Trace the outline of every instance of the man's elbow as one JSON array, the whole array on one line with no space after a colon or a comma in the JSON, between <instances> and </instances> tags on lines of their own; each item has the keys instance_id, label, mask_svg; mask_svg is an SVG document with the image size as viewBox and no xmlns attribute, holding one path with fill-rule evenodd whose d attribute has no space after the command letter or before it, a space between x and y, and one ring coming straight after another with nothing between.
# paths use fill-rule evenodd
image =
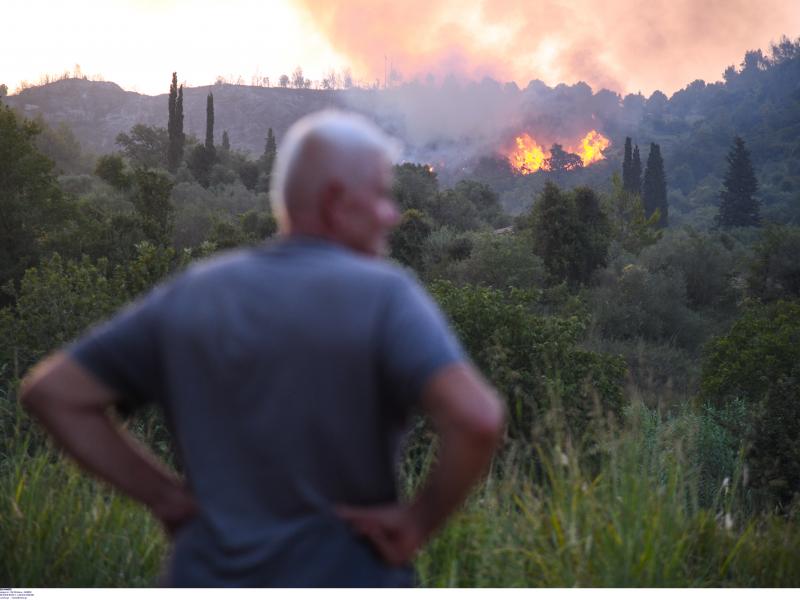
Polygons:
<instances>
[{"instance_id":1,"label":"man's elbow","mask_svg":"<svg viewBox=\"0 0 800 600\"><path fill-rule=\"evenodd\" d=\"M498 445L502 439L505 431L506 423L506 412L502 401L493 393L488 396L483 408L478 414L474 415L467 427L469 434L475 442L482 445L494 447Z\"/></svg>"},{"instance_id":2,"label":"man's elbow","mask_svg":"<svg viewBox=\"0 0 800 600\"><path fill-rule=\"evenodd\" d=\"M19 400L22 407L28 412L34 414L40 414L47 405L47 395L45 387L42 383L41 379L35 371L22 380L20 387Z\"/></svg>"}]
</instances>

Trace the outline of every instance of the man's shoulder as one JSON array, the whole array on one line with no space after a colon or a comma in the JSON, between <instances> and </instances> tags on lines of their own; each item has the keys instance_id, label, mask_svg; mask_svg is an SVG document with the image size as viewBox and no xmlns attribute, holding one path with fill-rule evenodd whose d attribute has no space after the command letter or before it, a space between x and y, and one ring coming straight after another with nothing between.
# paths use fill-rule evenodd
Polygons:
<instances>
[{"instance_id":1,"label":"man's shoulder","mask_svg":"<svg viewBox=\"0 0 800 600\"><path fill-rule=\"evenodd\" d=\"M350 285L395 289L418 285L415 275L400 265L389 260L363 256L343 247L325 243L293 244L277 241L252 248L226 251L193 264L173 280L168 287L175 289L192 290L207 288L217 289L221 286L232 285L261 277L268 277L272 284L289 284L294 280L318 279Z\"/></svg>"}]
</instances>

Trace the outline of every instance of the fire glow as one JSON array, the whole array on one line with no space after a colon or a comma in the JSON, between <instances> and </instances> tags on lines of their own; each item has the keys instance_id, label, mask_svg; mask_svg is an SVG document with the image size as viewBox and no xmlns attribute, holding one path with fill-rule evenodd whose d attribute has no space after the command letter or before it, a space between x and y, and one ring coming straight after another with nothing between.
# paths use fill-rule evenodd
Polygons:
<instances>
[{"instance_id":1,"label":"fire glow","mask_svg":"<svg viewBox=\"0 0 800 600\"><path fill-rule=\"evenodd\" d=\"M530 174L541 170L548 171L552 170L550 165L551 151L543 147L529 133L524 133L515 138L515 146L506 155L512 167L518 172L524 174ZM576 145L566 146L563 151L579 156L584 168L605 159L603 153L610 145L610 141L596 130L591 130Z\"/></svg>"}]
</instances>

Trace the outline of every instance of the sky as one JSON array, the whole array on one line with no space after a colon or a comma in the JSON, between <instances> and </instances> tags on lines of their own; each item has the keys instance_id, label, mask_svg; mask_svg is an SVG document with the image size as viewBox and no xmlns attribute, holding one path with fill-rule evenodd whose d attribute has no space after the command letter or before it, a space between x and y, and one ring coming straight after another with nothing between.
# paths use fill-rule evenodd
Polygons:
<instances>
[{"instance_id":1,"label":"sky","mask_svg":"<svg viewBox=\"0 0 800 600\"><path fill-rule=\"evenodd\" d=\"M0 53L0 83L6 83L12 92L24 80L35 84L44 75L75 71L76 64L87 77L101 76L129 90L150 94L166 93L173 70L187 86L212 84L218 76L250 84L254 76L268 76L272 84L299 65L311 80L320 79L332 69L351 67L355 79L365 84L383 82L390 68L404 81L431 76L440 81L449 74L472 80L488 76L523 87L536 78L550 85L585 81L596 90L603 87L622 93L652 93L656 88L670 94L696 79L717 81L727 65L740 63L746 50L767 47L784 33L792 38L800 37L800 0L789 0L543 0L201 0L4 0L0 28L5 50Z\"/></svg>"}]
</instances>

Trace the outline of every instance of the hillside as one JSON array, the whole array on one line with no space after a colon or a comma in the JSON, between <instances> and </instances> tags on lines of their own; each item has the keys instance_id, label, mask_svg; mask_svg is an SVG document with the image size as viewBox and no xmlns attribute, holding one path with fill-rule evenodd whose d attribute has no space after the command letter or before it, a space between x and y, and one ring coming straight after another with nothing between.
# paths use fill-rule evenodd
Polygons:
<instances>
[{"instance_id":1,"label":"hillside","mask_svg":"<svg viewBox=\"0 0 800 600\"><path fill-rule=\"evenodd\" d=\"M96 82L78 79L67 79L38 87L30 88L5 100L9 105L20 110L28 117L39 115L50 124L64 123L71 128L84 151L96 154L108 153L115 150L115 138L121 132L127 132L137 123L162 127L167 125L167 93L155 96L149 96L127 91L110 82ZM343 94L368 94L363 91L325 91L226 85L185 88L184 96L185 133L200 138L204 137L206 100L209 91L214 93L217 136L226 129L235 148L257 154L262 153L267 127L272 127L280 136L290 124L303 115L316 110L344 105Z\"/></svg>"},{"instance_id":2,"label":"hillside","mask_svg":"<svg viewBox=\"0 0 800 600\"><path fill-rule=\"evenodd\" d=\"M386 90L322 90L256 87L226 84L184 89L185 132L204 139L206 96L214 93L216 140L227 129L232 147L258 157L263 151L267 128L273 128L279 140L290 124L303 115L331 106L364 112L406 143L402 160L434 165L440 180L448 186L467 176L486 182L499 194L506 209L515 214L526 209L549 178L564 186L586 185L607 190L612 172L620 169L624 137L631 137L645 160L651 143L660 144L664 159L672 223L707 227L712 224L727 153L734 136L742 136L749 147L760 185L759 194L767 221L800 224L800 42L784 38L767 53L749 51L738 67L728 67L721 82L694 81L669 97L656 90L648 99L639 93L622 96L606 89L594 91L584 82L550 87L535 79L523 89L486 78L479 82L445 81L440 87L411 82ZM168 95L148 96L123 90L114 83L70 79L28 89L5 100L28 117L40 117L50 125L70 128L84 153L99 155L117 150L115 137L138 123L166 127ZM610 141L603 161L559 175L543 171L523 175L512 171L505 159L517 135L530 132L546 149L552 143L573 145L591 130L597 130Z\"/></svg>"}]
</instances>

